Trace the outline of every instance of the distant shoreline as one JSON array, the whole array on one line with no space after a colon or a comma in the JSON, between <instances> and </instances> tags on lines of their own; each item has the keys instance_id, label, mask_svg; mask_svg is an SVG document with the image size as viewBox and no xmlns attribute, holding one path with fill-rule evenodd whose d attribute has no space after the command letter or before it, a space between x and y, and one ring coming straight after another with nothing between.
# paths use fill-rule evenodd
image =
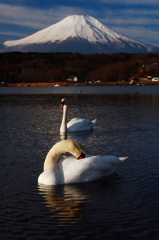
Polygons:
<instances>
[{"instance_id":1,"label":"distant shoreline","mask_svg":"<svg viewBox=\"0 0 159 240\"><path fill-rule=\"evenodd\" d=\"M141 82L134 84L129 84L129 82L104 82L86 83L85 85L85 83L65 82L47 82L29 83L9 83L5 84L5 83L0 85L2 87L52 87L69 86L102 86L130 86L149 85L159 85L159 82L154 82L146 81L148 82L143 81L145 82Z\"/></svg>"}]
</instances>

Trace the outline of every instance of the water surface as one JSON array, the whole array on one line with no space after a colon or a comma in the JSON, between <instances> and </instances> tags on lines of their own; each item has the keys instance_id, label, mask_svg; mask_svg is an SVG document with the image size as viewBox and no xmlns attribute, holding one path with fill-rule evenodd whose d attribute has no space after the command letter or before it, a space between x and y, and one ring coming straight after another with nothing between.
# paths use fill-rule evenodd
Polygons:
<instances>
[{"instance_id":1,"label":"water surface","mask_svg":"<svg viewBox=\"0 0 159 240\"><path fill-rule=\"evenodd\" d=\"M158 206L159 192L159 106L159 94L96 94L63 94L20 94L0 94L0 173L1 177L0 188L1 193L0 210L0 222L1 228L0 239L27 239L31 240L38 239L109 239L141 239L148 240L159 239L159 210ZM97 117L97 124L93 131L67 134L68 139L77 140L85 146L87 153L94 155L105 155L112 154L118 156L130 156L112 176L89 183L43 187L38 186L37 179L42 170L44 160L47 153L54 143L60 140L59 128L61 123L62 113L59 107L61 97L67 97L69 107L68 120L74 117L86 117L93 120Z\"/></svg>"},{"instance_id":2,"label":"water surface","mask_svg":"<svg viewBox=\"0 0 159 240\"><path fill-rule=\"evenodd\" d=\"M78 85L80 86L70 86L50 87L1 87L0 90L0 94L49 94L140 94L158 94L159 92L159 85L152 85L148 86L148 85L141 86L141 85L121 86L82 86Z\"/></svg>"}]
</instances>

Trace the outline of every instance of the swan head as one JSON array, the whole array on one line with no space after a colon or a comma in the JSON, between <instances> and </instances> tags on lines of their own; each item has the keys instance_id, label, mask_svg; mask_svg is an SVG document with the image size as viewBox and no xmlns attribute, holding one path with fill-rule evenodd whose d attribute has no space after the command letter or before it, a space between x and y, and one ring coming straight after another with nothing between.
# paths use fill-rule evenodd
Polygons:
<instances>
[{"instance_id":1,"label":"swan head","mask_svg":"<svg viewBox=\"0 0 159 240\"><path fill-rule=\"evenodd\" d=\"M65 107L63 106L66 105L66 100L67 99L63 98L61 100L60 108L61 108Z\"/></svg>"}]
</instances>

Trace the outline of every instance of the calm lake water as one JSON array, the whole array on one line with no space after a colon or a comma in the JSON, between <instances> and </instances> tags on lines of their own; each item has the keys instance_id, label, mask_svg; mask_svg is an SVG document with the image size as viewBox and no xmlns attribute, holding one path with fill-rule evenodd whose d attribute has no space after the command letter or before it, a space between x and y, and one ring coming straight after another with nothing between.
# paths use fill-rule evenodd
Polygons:
<instances>
[{"instance_id":1,"label":"calm lake water","mask_svg":"<svg viewBox=\"0 0 159 240\"><path fill-rule=\"evenodd\" d=\"M16 94L6 93L1 90L0 99L0 172L1 179L0 184L1 199L0 204L0 239L6 240L19 239L39 240L62 239L78 240L83 239L105 239L109 240L128 239L159 240L159 94L150 88L148 93L129 88L129 93L107 94L69 94L58 94L47 92L38 94L37 88L27 88L27 94L21 94L21 88L16 88ZM52 145L61 140L59 132L62 115L62 111L59 107L62 96L67 98L69 108L68 121L74 117L86 117L93 120L97 117L97 124L92 132L90 131L68 134L67 138L77 141L85 146L87 153L94 155L103 155L130 156L112 176L88 183L42 187L38 186L37 179L42 170L45 157Z\"/></svg>"}]
</instances>

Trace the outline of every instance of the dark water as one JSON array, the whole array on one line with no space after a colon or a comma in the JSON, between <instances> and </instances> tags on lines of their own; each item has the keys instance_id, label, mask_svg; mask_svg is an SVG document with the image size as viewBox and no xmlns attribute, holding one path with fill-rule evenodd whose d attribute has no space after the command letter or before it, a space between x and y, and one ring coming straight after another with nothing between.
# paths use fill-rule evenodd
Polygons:
<instances>
[{"instance_id":1,"label":"dark water","mask_svg":"<svg viewBox=\"0 0 159 240\"><path fill-rule=\"evenodd\" d=\"M74 117L86 117L90 119L97 118L97 124L93 131L69 134L68 139L76 140L84 145L88 153L95 155L99 154L103 155L112 154L118 156L130 156L112 176L89 183L43 187L38 187L37 179L42 170L44 158L53 144L60 140L59 130L62 116L59 106L61 95L44 94L22 95L8 95L2 94L0 98L0 172L1 179L0 184L0 239L12 240L27 239L31 240L68 239L78 240L83 239L135 239L154 240L159 239L159 94L143 94L75 95L67 95L69 108L68 121Z\"/></svg>"},{"instance_id":2,"label":"dark water","mask_svg":"<svg viewBox=\"0 0 159 240\"><path fill-rule=\"evenodd\" d=\"M0 94L38 94L36 93L43 94L158 94L159 92L159 85L153 85L149 86L147 85L141 86L136 85L128 86L94 86L96 87L90 86L82 86L78 85L80 86L70 86L50 87L0 87Z\"/></svg>"}]
</instances>

